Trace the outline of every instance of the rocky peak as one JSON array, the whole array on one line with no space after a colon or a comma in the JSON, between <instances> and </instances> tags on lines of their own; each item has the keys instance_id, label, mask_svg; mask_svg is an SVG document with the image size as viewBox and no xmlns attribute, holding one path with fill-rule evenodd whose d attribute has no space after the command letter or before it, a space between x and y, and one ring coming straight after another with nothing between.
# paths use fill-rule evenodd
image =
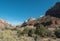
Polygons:
<instances>
[{"instance_id":1,"label":"rocky peak","mask_svg":"<svg viewBox=\"0 0 60 41\"><path fill-rule=\"evenodd\" d=\"M35 18L31 17L28 19L28 21L32 21L37 20Z\"/></svg>"},{"instance_id":2,"label":"rocky peak","mask_svg":"<svg viewBox=\"0 0 60 41\"><path fill-rule=\"evenodd\" d=\"M57 6L59 7L60 6L60 2L57 2L56 5Z\"/></svg>"},{"instance_id":3,"label":"rocky peak","mask_svg":"<svg viewBox=\"0 0 60 41\"><path fill-rule=\"evenodd\" d=\"M32 17L31 16L28 20L24 21L25 22L21 25L23 26L27 26L27 25L31 26L35 24L34 23L36 19Z\"/></svg>"},{"instance_id":4,"label":"rocky peak","mask_svg":"<svg viewBox=\"0 0 60 41\"><path fill-rule=\"evenodd\" d=\"M48 9L45 15L47 16L48 15L54 17L60 18L60 2L57 2L52 8Z\"/></svg>"}]
</instances>

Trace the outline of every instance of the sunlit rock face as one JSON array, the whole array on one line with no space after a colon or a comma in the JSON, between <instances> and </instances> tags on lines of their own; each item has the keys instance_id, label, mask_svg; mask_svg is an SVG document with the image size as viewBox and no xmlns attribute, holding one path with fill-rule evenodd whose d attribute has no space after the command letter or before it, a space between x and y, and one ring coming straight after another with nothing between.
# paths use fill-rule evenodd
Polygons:
<instances>
[{"instance_id":1,"label":"sunlit rock face","mask_svg":"<svg viewBox=\"0 0 60 41\"><path fill-rule=\"evenodd\" d=\"M54 17L60 18L60 2L57 2L52 8L48 9L45 15L47 16L48 15Z\"/></svg>"},{"instance_id":2,"label":"sunlit rock face","mask_svg":"<svg viewBox=\"0 0 60 41\"><path fill-rule=\"evenodd\" d=\"M28 19L28 22L36 20L36 19L32 17Z\"/></svg>"},{"instance_id":3,"label":"sunlit rock face","mask_svg":"<svg viewBox=\"0 0 60 41\"><path fill-rule=\"evenodd\" d=\"M36 20L37 19L30 17L32 18L30 18L21 25L23 26L33 26Z\"/></svg>"},{"instance_id":4,"label":"sunlit rock face","mask_svg":"<svg viewBox=\"0 0 60 41\"><path fill-rule=\"evenodd\" d=\"M13 26L8 23L8 22L3 20L3 19L0 18L0 29L11 28L13 28Z\"/></svg>"},{"instance_id":5,"label":"sunlit rock face","mask_svg":"<svg viewBox=\"0 0 60 41\"><path fill-rule=\"evenodd\" d=\"M1 18L0 20L0 27L4 28L5 26L4 22Z\"/></svg>"}]
</instances>

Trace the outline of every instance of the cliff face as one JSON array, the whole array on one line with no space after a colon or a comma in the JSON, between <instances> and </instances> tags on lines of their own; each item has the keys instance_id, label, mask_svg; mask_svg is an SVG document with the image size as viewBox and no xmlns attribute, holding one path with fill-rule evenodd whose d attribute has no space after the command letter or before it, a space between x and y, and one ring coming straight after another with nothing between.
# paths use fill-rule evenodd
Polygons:
<instances>
[{"instance_id":1,"label":"cliff face","mask_svg":"<svg viewBox=\"0 0 60 41\"><path fill-rule=\"evenodd\" d=\"M48 15L54 17L60 18L60 2L57 2L52 8L48 9L45 15L47 16Z\"/></svg>"}]
</instances>

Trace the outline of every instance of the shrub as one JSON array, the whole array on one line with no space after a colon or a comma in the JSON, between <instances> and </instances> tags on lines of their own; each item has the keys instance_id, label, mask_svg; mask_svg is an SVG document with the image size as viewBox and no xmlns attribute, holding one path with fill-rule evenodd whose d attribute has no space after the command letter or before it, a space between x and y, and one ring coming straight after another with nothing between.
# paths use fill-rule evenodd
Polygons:
<instances>
[{"instance_id":1,"label":"shrub","mask_svg":"<svg viewBox=\"0 0 60 41\"><path fill-rule=\"evenodd\" d=\"M29 30L28 28L25 28L23 31L17 30L18 37L21 35L28 34Z\"/></svg>"},{"instance_id":2,"label":"shrub","mask_svg":"<svg viewBox=\"0 0 60 41\"><path fill-rule=\"evenodd\" d=\"M7 30L4 31L0 30L0 40L3 41L17 41L16 38L16 32L15 31Z\"/></svg>"},{"instance_id":3,"label":"shrub","mask_svg":"<svg viewBox=\"0 0 60 41\"><path fill-rule=\"evenodd\" d=\"M34 34L35 34L35 29L26 28L22 31L18 30L17 32L18 36L22 35L26 35L31 36Z\"/></svg>"},{"instance_id":4,"label":"shrub","mask_svg":"<svg viewBox=\"0 0 60 41\"><path fill-rule=\"evenodd\" d=\"M54 33L54 31L48 31L48 35L46 36L51 37L56 37Z\"/></svg>"},{"instance_id":5,"label":"shrub","mask_svg":"<svg viewBox=\"0 0 60 41\"><path fill-rule=\"evenodd\" d=\"M55 32L56 37L59 38L60 38L60 29L56 29Z\"/></svg>"},{"instance_id":6,"label":"shrub","mask_svg":"<svg viewBox=\"0 0 60 41\"><path fill-rule=\"evenodd\" d=\"M35 29L30 29L28 33L28 36L33 36L34 33L35 35Z\"/></svg>"},{"instance_id":7,"label":"shrub","mask_svg":"<svg viewBox=\"0 0 60 41\"><path fill-rule=\"evenodd\" d=\"M47 36L48 30L42 25L38 26L36 28L36 34L42 36L43 37Z\"/></svg>"}]
</instances>

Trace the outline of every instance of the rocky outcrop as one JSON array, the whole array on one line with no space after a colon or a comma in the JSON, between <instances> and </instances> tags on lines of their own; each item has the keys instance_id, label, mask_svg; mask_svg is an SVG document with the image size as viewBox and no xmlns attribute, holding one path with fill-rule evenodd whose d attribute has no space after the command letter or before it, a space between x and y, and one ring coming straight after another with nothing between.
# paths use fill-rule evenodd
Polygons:
<instances>
[{"instance_id":1,"label":"rocky outcrop","mask_svg":"<svg viewBox=\"0 0 60 41\"><path fill-rule=\"evenodd\" d=\"M14 28L12 25L5 21L1 19L0 20L0 29L10 28Z\"/></svg>"},{"instance_id":2,"label":"rocky outcrop","mask_svg":"<svg viewBox=\"0 0 60 41\"><path fill-rule=\"evenodd\" d=\"M21 25L23 26L33 26L36 20L37 19L30 17L32 18L30 18Z\"/></svg>"},{"instance_id":3,"label":"rocky outcrop","mask_svg":"<svg viewBox=\"0 0 60 41\"><path fill-rule=\"evenodd\" d=\"M60 2L57 2L52 8L48 9L45 15L47 16L48 14L48 16L60 18Z\"/></svg>"},{"instance_id":4,"label":"rocky outcrop","mask_svg":"<svg viewBox=\"0 0 60 41\"><path fill-rule=\"evenodd\" d=\"M35 18L31 17L28 19L28 22L36 20Z\"/></svg>"},{"instance_id":5,"label":"rocky outcrop","mask_svg":"<svg viewBox=\"0 0 60 41\"><path fill-rule=\"evenodd\" d=\"M0 20L0 29L4 29L7 25L8 23L1 19Z\"/></svg>"}]
</instances>

